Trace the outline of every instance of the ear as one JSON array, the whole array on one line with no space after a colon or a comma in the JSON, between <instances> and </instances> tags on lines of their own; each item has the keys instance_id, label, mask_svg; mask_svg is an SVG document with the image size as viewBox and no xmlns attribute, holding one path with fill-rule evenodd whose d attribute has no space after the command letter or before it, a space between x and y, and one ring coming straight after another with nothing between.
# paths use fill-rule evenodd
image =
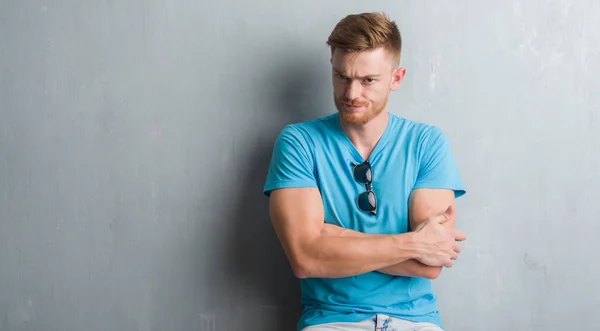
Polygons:
<instances>
[{"instance_id":1,"label":"ear","mask_svg":"<svg viewBox=\"0 0 600 331\"><path fill-rule=\"evenodd\" d=\"M392 91L396 90L399 86L406 73L406 68L402 67L394 69L392 76L392 81L390 87Z\"/></svg>"}]
</instances>

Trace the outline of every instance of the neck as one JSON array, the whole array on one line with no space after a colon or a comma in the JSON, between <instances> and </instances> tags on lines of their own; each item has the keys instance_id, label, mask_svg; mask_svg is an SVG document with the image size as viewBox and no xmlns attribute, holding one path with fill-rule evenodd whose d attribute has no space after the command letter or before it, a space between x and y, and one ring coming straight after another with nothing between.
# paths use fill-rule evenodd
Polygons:
<instances>
[{"instance_id":1,"label":"neck","mask_svg":"<svg viewBox=\"0 0 600 331\"><path fill-rule=\"evenodd\" d=\"M339 119L340 126L345 134L346 134L352 143L364 159L368 159L387 127L389 120L389 113L383 109L380 113L363 125L346 123L340 116Z\"/></svg>"}]
</instances>

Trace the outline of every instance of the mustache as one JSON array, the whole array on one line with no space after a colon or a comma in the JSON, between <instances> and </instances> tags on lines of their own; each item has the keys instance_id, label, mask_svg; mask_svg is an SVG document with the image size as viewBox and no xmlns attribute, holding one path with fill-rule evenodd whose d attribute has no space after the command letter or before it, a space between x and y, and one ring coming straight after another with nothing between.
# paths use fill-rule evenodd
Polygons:
<instances>
[{"instance_id":1,"label":"mustache","mask_svg":"<svg viewBox=\"0 0 600 331\"><path fill-rule=\"evenodd\" d=\"M367 103L365 102L361 102L356 100L352 100L345 98L341 98L339 99L342 104L346 104L352 106L367 106Z\"/></svg>"}]
</instances>

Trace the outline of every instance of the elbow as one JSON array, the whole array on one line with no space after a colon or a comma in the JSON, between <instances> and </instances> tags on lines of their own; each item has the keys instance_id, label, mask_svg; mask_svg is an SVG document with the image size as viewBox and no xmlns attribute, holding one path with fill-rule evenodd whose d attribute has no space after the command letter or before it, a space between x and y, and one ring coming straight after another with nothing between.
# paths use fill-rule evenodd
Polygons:
<instances>
[{"instance_id":1,"label":"elbow","mask_svg":"<svg viewBox=\"0 0 600 331\"><path fill-rule=\"evenodd\" d=\"M317 277L322 276L320 272L320 268L318 258L318 254L314 254L314 250L309 249L310 246L300 246L290 250L288 255L291 268L295 277L299 279L303 279Z\"/></svg>"},{"instance_id":2,"label":"elbow","mask_svg":"<svg viewBox=\"0 0 600 331\"><path fill-rule=\"evenodd\" d=\"M304 279L312 277L314 274L310 265L305 259L296 259L292 261L291 266L295 277L299 279Z\"/></svg>"},{"instance_id":3,"label":"elbow","mask_svg":"<svg viewBox=\"0 0 600 331\"><path fill-rule=\"evenodd\" d=\"M328 277L328 266L322 254L313 240L302 245L296 246L295 249L290 249L288 256L292 270L296 278L301 279L320 277Z\"/></svg>"},{"instance_id":4,"label":"elbow","mask_svg":"<svg viewBox=\"0 0 600 331\"><path fill-rule=\"evenodd\" d=\"M317 277L321 277L325 276L325 270L323 270L323 264L318 259L308 252L304 250L294 253L290 259L292 270L296 278L301 279L312 278Z\"/></svg>"},{"instance_id":5,"label":"elbow","mask_svg":"<svg viewBox=\"0 0 600 331\"><path fill-rule=\"evenodd\" d=\"M303 250L297 249L295 250L290 250L288 256L288 260L293 273L296 278L301 279L310 278L313 274L313 267L314 263L308 254Z\"/></svg>"},{"instance_id":6,"label":"elbow","mask_svg":"<svg viewBox=\"0 0 600 331\"><path fill-rule=\"evenodd\" d=\"M294 268L294 270L293 268L294 276L298 279L302 280L303 279L310 278L309 273L308 271L302 269L298 269Z\"/></svg>"},{"instance_id":7,"label":"elbow","mask_svg":"<svg viewBox=\"0 0 600 331\"><path fill-rule=\"evenodd\" d=\"M429 267L425 269L422 276L425 278L432 280L436 279L440 276L442 268L440 267Z\"/></svg>"}]
</instances>

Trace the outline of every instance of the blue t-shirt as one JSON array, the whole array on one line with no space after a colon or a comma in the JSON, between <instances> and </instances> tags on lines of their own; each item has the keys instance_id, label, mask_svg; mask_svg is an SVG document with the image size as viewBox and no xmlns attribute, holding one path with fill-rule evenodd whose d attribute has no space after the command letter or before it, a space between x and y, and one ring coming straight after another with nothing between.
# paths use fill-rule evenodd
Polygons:
<instances>
[{"instance_id":1,"label":"blue t-shirt","mask_svg":"<svg viewBox=\"0 0 600 331\"><path fill-rule=\"evenodd\" d=\"M353 176L353 164L363 163L364 159L339 126L338 113L306 122L287 125L280 133L276 140L263 193L268 196L273 189L296 187L314 187L320 190L324 206L325 222L368 234L397 234L409 231L409 221L408 207L411 190L418 188L454 189L456 198L463 195L465 191L448 139L439 129L433 126L405 119L390 113L390 120L384 133L369 158L372 169L373 189L377 197L377 215L358 210L357 196L365 190L365 185L356 182ZM333 322L358 322L380 313L416 322L428 322L442 326L437 307L437 298L428 279L388 275L374 271L359 275L342 278L309 278L301 280L303 313L298 324L299 330L311 325Z\"/></svg>"}]
</instances>

